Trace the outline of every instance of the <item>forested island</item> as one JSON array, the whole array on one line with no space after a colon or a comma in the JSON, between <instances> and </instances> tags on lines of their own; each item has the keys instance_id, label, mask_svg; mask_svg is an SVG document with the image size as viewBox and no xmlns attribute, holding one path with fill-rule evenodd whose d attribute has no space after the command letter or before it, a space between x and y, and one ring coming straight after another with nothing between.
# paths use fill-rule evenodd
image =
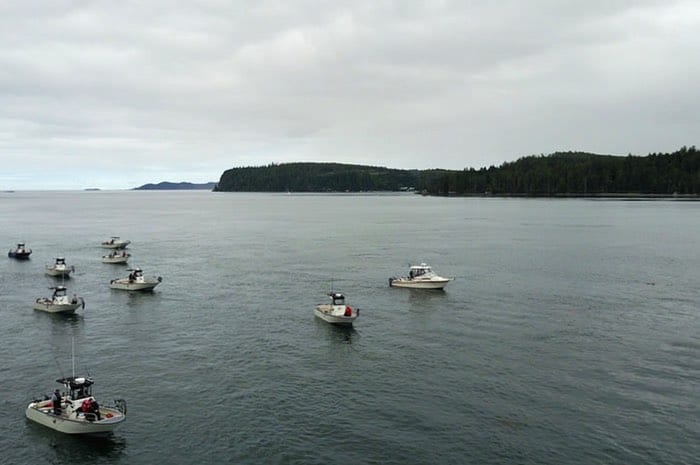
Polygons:
<instances>
[{"instance_id":1,"label":"forested island","mask_svg":"<svg viewBox=\"0 0 700 465\"><path fill-rule=\"evenodd\" d=\"M616 156L577 152L562 152L544 156L530 156L495 167L448 172L433 182L427 189L428 193L435 195L489 195L558 196L653 195L670 196L674 195L697 196L700 192L700 152L692 145L669 154L653 153L646 156Z\"/></svg>"},{"instance_id":2,"label":"forested island","mask_svg":"<svg viewBox=\"0 0 700 465\"><path fill-rule=\"evenodd\" d=\"M426 189L449 171L446 170L405 170L371 166L333 163L289 163L285 164L272 164L261 167L246 167L229 169L223 173L214 191L243 192L350 192L420 190Z\"/></svg>"},{"instance_id":3,"label":"forested island","mask_svg":"<svg viewBox=\"0 0 700 465\"><path fill-rule=\"evenodd\" d=\"M405 170L371 166L333 163L301 163L271 164L266 166L233 168L223 173L213 191L248 192L328 192L414 191L429 195L500 196L698 196L700 192L700 152L693 145L668 154L654 153L644 156L624 156L604 155L582 152L559 152L548 155L528 156L490 168L455 170Z\"/></svg>"}]
</instances>

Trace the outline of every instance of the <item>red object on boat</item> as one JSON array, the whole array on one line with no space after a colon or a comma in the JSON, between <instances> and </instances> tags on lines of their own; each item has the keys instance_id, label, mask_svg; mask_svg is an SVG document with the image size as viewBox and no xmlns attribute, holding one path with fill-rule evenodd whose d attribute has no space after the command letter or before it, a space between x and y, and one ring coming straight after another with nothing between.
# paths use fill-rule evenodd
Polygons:
<instances>
[{"instance_id":1,"label":"red object on boat","mask_svg":"<svg viewBox=\"0 0 700 465\"><path fill-rule=\"evenodd\" d=\"M347 305L344 314L344 316L348 317L352 315L352 311L351 307L348 306Z\"/></svg>"}]
</instances>

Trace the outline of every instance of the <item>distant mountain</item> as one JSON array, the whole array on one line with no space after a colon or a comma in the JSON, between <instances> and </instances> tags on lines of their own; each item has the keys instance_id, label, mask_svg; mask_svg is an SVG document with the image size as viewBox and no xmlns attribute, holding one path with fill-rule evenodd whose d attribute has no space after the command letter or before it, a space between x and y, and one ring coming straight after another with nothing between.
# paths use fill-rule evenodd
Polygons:
<instances>
[{"instance_id":1,"label":"distant mountain","mask_svg":"<svg viewBox=\"0 0 700 465\"><path fill-rule=\"evenodd\" d=\"M135 188L132 190L213 190L217 184L216 182L201 183L179 182L161 182L156 184L149 183Z\"/></svg>"},{"instance_id":2,"label":"distant mountain","mask_svg":"<svg viewBox=\"0 0 700 465\"><path fill-rule=\"evenodd\" d=\"M231 168L223 173L214 191L243 192L354 192L381 191L405 191L420 190L448 172L444 170L405 170L382 167L333 163L288 163L254 167Z\"/></svg>"}]
</instances>

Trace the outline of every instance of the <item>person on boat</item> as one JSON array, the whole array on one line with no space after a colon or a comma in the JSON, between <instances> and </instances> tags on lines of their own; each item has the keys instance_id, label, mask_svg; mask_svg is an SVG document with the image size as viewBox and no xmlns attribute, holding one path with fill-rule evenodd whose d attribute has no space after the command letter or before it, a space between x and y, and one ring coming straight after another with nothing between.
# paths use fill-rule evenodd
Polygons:
<instances>
[{"instance_id":1,"label":"person on boat","mask_svg":"<svg viewBox=\"0 0 700 465\"><path fill-rule=\"evenodd\" d=\"M97 401L93 398L90 402L90 406L91 412L95 414L98 421L101 419L101 415L99 409L99 405Z\"/></svg>"},{"instance_id":2,"label":"person on boat","mask_svg":"<svg viewBox=\"0 0 700 465\"><path fill-rule=\"evenodd\" d=\"M56 389L53 395L52 400L53 412L56 416L61 414L61 397L59 389Z\"/></svg>"},{"instance_id":3,"label":"person on boat","mask_svg":"<svg viewBox=\"0 0 700 465\"><path fill-rule=\"evenodd\" d=\"M76 294L73 294L71 301L72 304L74 304L78 303L78 299Z\"/></svg>"},{"instance_id":4,"label":"person on boat","mask_svg":"<svg viewBox=\"0 0 700 465\"><path fill-rule=\"evenodd\" d=\"M134 282L135 278L135 271L134 273L133 271L129 274L128 279L130 283Z\"/></svg>"}]
</instances>

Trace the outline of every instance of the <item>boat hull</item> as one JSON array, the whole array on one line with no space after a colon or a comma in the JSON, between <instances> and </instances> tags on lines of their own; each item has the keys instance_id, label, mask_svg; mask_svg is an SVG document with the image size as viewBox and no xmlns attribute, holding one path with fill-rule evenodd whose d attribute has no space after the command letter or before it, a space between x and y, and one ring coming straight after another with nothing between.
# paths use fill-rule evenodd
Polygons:
<instances>
[{"instance_id":1,"label":"boat hull","mask_svg":"<svg viewBox=\"0 0 700 465\"><path fill-rule=\"evenodd\" d=\"M112 243L104 242L101 245L102 248L111 249L122 249L127 247L130 243L130 241L124 241L122 242L116 242Z\"/></svg>"},{"instance_id":2,"label":"boat hull","mask_svg":"<svg viewBox=\"0 0 700 465\"><path fill-rule=\"evenodd\" d=\"M46 274L53 277L62 277L69 278L71 273L72 269L62 269L46 268L45 270L45 274Z\"/></svg>"},{"instance_id":3,"label":"boat hull","mask_svg":"<svg viewBox=\"0 0 700 465\"><path fill-rule=\"evenodd\" d=\"M12 252L8 252L8 257L17 259L21 260L25 260L30 258L31 252L20 252L20 253L10 251Z\"/></svg>"},{"instance_id":4,"label":"boat hull","mask_svg":"<svg viewBox=\"0 0 700 465\"><path fill-rule=\"evenodd\" d=\"M120 280L113 280L110 284L110 288L115 290L138 291L151 291L161 282L157 281L133 282L128 282L128 280Z\"/></svg>"},{"instance_id":5,"label":"boat hull","mask_svg":"<svg viewBox=\"0 0 700 465\"><path fill-rule=\"evenodd\" d=\"M315 307L314 312L316 317L331 324L338 325L345 325L347 326L352 325L359 315L358 310L352 308L350 316L344 316L345 306L335 306L327 304L322 304Z\"/></svg>"},{"instance_id":6,"label":"boat hull","mask_svg":"<svg viewBox=\"0 0 700 465\"><path fill-rule=\"evenodd\" d=\"M34 305L34 310L43 311L50 313L75 313L76 309L81 305L81 303L59 304L50 303L42 302L36 302Z\"/></svg>"},{"instance_id":7,"label":"boat hull","mask_svg":"<svg viewBox=\"0 0 700 465\"><path fill-rule=\"evenodd\" d=\"M120 256L116 257L112 257L104 256L102 259L102 263L115 264L124 264L128 262L129 256L124 257Z\"/></svg>"},{"instance_id":8,"label":"boat hull","mask_svg":"<svg viewBox=\"0 0 700 465\"><path fill-rule=\"evenodd\" d=\"M61 415L55 415L52 410L51 401L31 402L26 410L25 414L28 419L47 427L63 433L70 434L98 435L112 433L126 418L122 412L109 407L100 407L100 411L102 419L98 421L89 421L77 413L72 413L69 418L65 413Z\"/></svg>"},{"instance_id":9,"label":"boat hull","mask_svg":"<svg viewBox=\"0 0 700 465\"><path fill-rule=\"evenodd\" d=\"M425 289L442 290L449 283L450 279L444 278L446 279L420 280L413 280L402 278L395 279L390 279L390 286L393 287L412 288L417 289Z\"/></svg>"}]
</instances>

